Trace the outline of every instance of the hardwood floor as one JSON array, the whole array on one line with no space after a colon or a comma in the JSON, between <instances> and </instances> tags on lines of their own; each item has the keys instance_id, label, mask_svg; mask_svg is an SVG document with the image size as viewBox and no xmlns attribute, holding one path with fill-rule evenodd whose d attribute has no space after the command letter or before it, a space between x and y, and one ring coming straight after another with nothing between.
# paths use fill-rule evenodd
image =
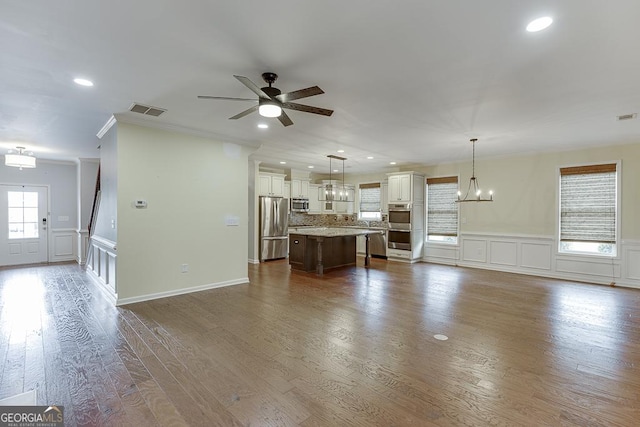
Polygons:
<instances>
[{"instance_id":1,"label":"hardwood floor","mask_svg":"<svg viewBox=\"0 0 640 427\"><path fill-rule=\"evenodd\" d=\"M64 404L67 425L320 426L447 426L451 425L496 426L638 426L640 414L640 291L487 271L426 264L409 265L372 259L372 269L362 269L363 258L358 258L358 267L328 272L323 278L300 272L291 273L285 260L249 266L251 283L114 308L79 267L71 264L0 270L0 399L37 388L38 405ZM446 342L433 338L436 333L448 336Z\"/></svg>"}]
</instances>

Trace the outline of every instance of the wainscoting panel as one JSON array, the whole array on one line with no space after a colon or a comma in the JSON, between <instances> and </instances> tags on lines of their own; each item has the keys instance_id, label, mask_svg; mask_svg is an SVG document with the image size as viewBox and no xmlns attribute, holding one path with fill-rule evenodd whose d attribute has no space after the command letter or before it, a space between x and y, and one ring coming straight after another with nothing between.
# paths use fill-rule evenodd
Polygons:
<instances>
[{"instance_id":1,"label":"wainscoting panel","mask_svg":"<svg viewBox=\"0 0 640 427\"><path fill-rule=\"evenodd\" d=\"M462 238L462 257L463 261L486 263L487 259L486 255L487 241L483 239L478 239Z\"/></svg>"},{"instance_id":2,"label":"wainscoting panel","mask_svg":"<svg viewBox=\"0 0 640 427\"><path fill-rule=\"evenodd\" d=\"M521 250L521 259L520 266L530 268L544 270L551 270L552 247L550 243L544 243L520 242Z\"/></svg>"},{"instance_id":3,"label":"wainscoting panel","mask_svg":"<svg viewBox=\"0 0 640 427\"><path fill-rule=\"evenodd\" d=\"M459 249L458 245L445 244L441 243L432 243L426 242L425 247L426 257L432 260L438 260L436 261L431 261L443 264L455 265L459 257Z\"/></svg>"},{"instance_id":4,"label":"wainscoting panel","mask_svg":"<svg viewBox=\"0 0 640 427\"><path fill-rule=\"evenodd\" d=\"M49 237L49 262L75 261L77 256L76 233L76 229L51 229Z\"/></svg>"},{"instance_id":5,"label":"wainscoting panel","mask_svg":"<svg viewBox=\"0 0 640 427\"><path fill-rule=\"evenodd\" d=\"M95 236L90 239L88 256L86 265L87 269L92 275L103 287L107 294L112 298L115 304L117 297L116 268L117 255L116 254L116 242L111 241L100 237Z\"/></svg>"},{"instance_id":6,"label":"wainscoting panel","mask_svg":"<svg viewBox=\"0 0 640 427\"><path fill-rule=\"evenodd\" d=\"M602 278L610 280L620 277L620 270L619 265L620 264L609 258L603 259L585 260L567 259L563 257L556 260L556 272L603 277Z\"/></svg>"},{"instance_id":7,"label":"wainscoting panel","mask_svg":"<svg viewBox=\"0 0 640 427\"><path fill-rule=\"evenodd\" d=\"M513 241L489 241L490 253L490 264L494 264L512 266L517 266L517 242Z\"/></svg>"},{"instance_id":8,"label":"wainscoting panel","mask_svg":"<svg viewBox=\"0 0 640 427\"><path fill-rule=\"evenodd\" d=\"M622 247L622 253L623 255L622 260L625 267L623 270L624 272L623 278L624 280L640 282L640 241L624 241Z\"/></svg>"},{"instance_id":9,"label":"wainscoting panel","mask_svg":"<svg viewBox=\"0 0 640 427\"><path fill-rule=\"evenodd\" d=\"M608 257L559 254L557 250L557 239L548 236L512 235L473 233L459 235L459 245L427 244L423 261L428 262L486 269L601 284L640 288L640 241L623 240L619 246L619 256L613 259Z\"/></svg>"}]
</instances>

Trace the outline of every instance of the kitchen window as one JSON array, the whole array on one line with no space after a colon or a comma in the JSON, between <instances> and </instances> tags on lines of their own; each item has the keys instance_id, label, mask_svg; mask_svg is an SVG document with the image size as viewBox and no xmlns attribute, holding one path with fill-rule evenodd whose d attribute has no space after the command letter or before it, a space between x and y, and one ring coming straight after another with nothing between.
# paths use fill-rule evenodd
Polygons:
<instances>
[{"instance_id":1,"label":"kitchen window","mask_svg":"<svg viewBox=\"0 0 640 427\"><path fill-rule=\"evenodd\" d=\"M364 220L372 220L377 221L381 220L381 192L380 183L368 183L359 185L359 219Z\"/></svg>"},{"instance_id":2,"label":"kitchen window","mask_svg":"<svg viewBox=\"0 0 640 427\"><path fill-rule=\"evenodd\" d=\"M559 252L564 253L586 254L608 256L616 256L618 214L617 210L618 190L618 165L615 163L560 168L560 184Z\"/></svg>"},{"instance_id":3,"label":"kitchen window","mask_svg":"<svg viewBox=\"0 0 640 427\"><path fill-rule=\"evenodd\" d=\"M458 204L456 203L458 187L458 177L441 177L439 178L427 178L427 240L431 242L439 242L456 244L458 237Z\"/></svg>"}]
</instances>

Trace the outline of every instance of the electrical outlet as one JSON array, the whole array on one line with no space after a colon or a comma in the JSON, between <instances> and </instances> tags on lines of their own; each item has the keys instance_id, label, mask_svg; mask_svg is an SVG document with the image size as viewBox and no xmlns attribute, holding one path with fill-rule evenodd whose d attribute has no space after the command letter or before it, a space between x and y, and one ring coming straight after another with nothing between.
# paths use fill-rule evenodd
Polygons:
<instances>
[{"instance_id":1,"label":"electrical outlet","mask_svg":"<svg viewBox=\"0 0 640 427\"><path fill-rule=\"evenodd\" d=\"M182 264L181 267L181 273L188 273L189 269L189 265L187 264Z\"/></svg>"}]
</instances>

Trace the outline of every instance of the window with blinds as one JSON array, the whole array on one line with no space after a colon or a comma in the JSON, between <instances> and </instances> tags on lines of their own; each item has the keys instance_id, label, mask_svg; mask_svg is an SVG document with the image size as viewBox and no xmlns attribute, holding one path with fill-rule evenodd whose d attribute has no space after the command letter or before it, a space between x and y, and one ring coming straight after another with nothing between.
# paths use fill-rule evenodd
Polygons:
<instances>
[{"instance_id":1,"label":"window with blinds","mask_svg":"<svg viewBox=\"0 0 640 427\"><path fill-rule=\"evenodd\" d=\"M381 190L380 183L367 183L359 185L359 210L360 214L359 215L360 219L369 220L381 220Z\"/></svg>"},{"instance_id":2,"label":"window with blinds","mask_svg":"<svg viewBox=\"0 0 640 427\"><path fill-rule=\"evenodd\" d=\"M617 165L615 163L596 165L560 168L560 251L609 255L615 255L616 251L617 229Z\"/></svg>"},{"instance_id":3,"label":"window with blinds","mask_svg":"<svg viewBox=\"0 0 640 427\"><path fill-rule=\"evenodd\" d=\"M455 201L457 200L458 182L457 177L444 177L440 178L427 178L427 240L453 243L457 243L458 229L458 205Z\"/></svg>"}]
</instances>

